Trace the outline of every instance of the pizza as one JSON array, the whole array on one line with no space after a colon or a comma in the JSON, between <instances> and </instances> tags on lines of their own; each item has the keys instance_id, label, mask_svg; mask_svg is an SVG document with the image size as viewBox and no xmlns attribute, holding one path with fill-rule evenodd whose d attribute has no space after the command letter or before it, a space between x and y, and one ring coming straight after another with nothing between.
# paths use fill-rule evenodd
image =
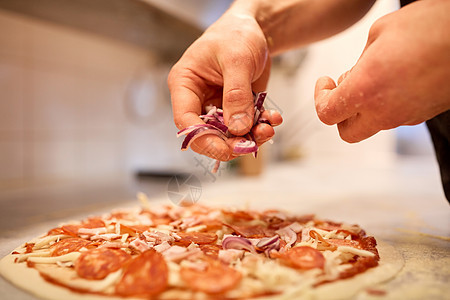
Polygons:
<instances>
[{"instance_id":1,"label":"pizza","mask_svg":"<svg viewBox=\"0 0 450 300\"><path fill-rule=\"evenodd\" d=\"M367 235L360 226L320 219L312 215L296 215L276 209L266 210L237 209L228 207L211 207L197 204L187 207L171 205L159 205L151 206L147 204L137 208L117 210L104 215L89 217L79 222L71 222L52 229L43 235L22 245L0 261L0 273L12 282L44 299L263 299L292 299L314 297L325 291L328 296L343 295L350 296L363 286L381 280L373 271L379 269L383 275L382 280L388 279L387 272L380 263L380 255L375 238ZM372 281L364 279L364 285L357 281L368 273ZM344 288L338 286L345 282Z\"/></svg>"}]
</instances>

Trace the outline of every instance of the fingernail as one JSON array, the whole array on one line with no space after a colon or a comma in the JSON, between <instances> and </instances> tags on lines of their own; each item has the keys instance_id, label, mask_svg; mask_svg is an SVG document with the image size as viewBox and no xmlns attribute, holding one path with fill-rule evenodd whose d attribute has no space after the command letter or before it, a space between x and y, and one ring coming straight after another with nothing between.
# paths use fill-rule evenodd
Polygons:
<instances>
[{"instance_id":1,"label":"fingernail","mask_svg":"<svg viewBox=\"0 0 450 300\"><path fill-rule=\"evenodd\" d=\"M251 122L251 119L247 113L238 113L231 116L228 127L230 131L235 132L240 132L248 128Z\"/></svg>"}]
</instances>

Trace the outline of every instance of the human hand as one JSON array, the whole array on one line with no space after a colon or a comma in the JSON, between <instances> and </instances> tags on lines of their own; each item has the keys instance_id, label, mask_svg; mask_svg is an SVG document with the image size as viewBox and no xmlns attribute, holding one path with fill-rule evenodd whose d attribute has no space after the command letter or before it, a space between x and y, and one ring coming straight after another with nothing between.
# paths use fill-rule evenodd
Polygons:
<instances>
[{"instance_id":1,"label":"human hand","mask_svg":"<svg viewBox=\"0 0 450 300\"><path fill-rule=\"evenodd\" d=\"M376 21L370 30L367 44L357 64L349 71L340 77L337 84L329 77L322 77L316 82L315 99L317 114L321 121L329 125L337 124L341 138L350 143L362 141L382 130L394 128L403 125L413 125L418 124L450 109L450 85L448 81L450 77L450 39L448 33L450 26L450 1L440 0L429 0L413 3Z\"/></svg>"},{"instance_id":2,"label":"human hand","mask_svg":"<svg viewBox=\"0 0 450 300\"><path fill-rule=\"evenodd\" d=\"M265 37L255 19L249 16L227 12L215 23L195 42L188 48L181 58L174 66L169 74L168 83L171 94L172 104L175 124L180 130L193 125L205 123L198 116L205 112L206 106L211 105L224 109L224 121L230 133L237 136L243 136L251 130L258 146L271 139L274 134L273 126L281 124L282 120L281 115L275 111L267 110L263 112L262 117L268 120L271 125L263 123L253 127L254 106L252 91L257 92L265 90L269 76L270 68L270 61ZM222 161L227 161L239 155L233 153L233 146L242 138L234 138L226 140L214 135L205 135L196 139L191 146L194 151Z\"/></svg>"}]
</instances>

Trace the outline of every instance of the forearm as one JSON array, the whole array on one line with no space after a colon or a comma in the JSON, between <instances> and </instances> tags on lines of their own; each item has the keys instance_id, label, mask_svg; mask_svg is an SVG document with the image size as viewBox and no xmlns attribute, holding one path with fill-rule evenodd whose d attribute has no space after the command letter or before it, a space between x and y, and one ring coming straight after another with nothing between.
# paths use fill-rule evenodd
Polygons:
<instances>
[{"instance_id":1,"label":"forearm","mask_svg":"<svg viewBox=\"0 0 450 300\"><path fill-rule=\"evenodd\" d=\"M375 0L280 0L276 1L270 0L237 0L227 13L251 16L256 19L266 37L269 49L271 55L275 55L281 52L326 38L346 29L363 17L372 6Z\"/></svg>"}]
</instances>

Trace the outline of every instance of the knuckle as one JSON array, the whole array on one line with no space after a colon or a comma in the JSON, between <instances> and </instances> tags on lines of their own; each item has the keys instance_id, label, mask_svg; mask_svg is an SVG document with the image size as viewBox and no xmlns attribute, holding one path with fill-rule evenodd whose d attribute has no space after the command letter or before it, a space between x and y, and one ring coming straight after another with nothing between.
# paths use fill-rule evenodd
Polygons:
<instances>
[{"instance_id":1,"label":"knuckle","mask_svg":"<svg viewBox=\"0 0 450 300\"><path fill-rule=\"evenodd\" d=\"M225 100L231 103L237 103L239 104L244 98L246 93L245 92L242 88L232 88L226 91L225 90L224 96Z\"/></svg>"},{"instance_id":2,"label":"knuckle","mask_svg":"<svg viewBox=\"0 0 450 300\"><path fill-rule=\"evenodd\" d=\"M176 63L171 69L167 77L167 82L170 90L171 86L176 83L176 80L179 75L178 65Z\"/></svg>"},{"instance_id":3,"label":"knuckle","mask_svg":"<svg viewBox=\"0 0 450 300\"><path fill-rule=\"evenodd\" d=\"M253 102L251 97L244 89L240 88L233 88L224 92L224 102L225 102L233 108L246 111L252 109L253 107Z\"/></svg>"}]
</instances>

